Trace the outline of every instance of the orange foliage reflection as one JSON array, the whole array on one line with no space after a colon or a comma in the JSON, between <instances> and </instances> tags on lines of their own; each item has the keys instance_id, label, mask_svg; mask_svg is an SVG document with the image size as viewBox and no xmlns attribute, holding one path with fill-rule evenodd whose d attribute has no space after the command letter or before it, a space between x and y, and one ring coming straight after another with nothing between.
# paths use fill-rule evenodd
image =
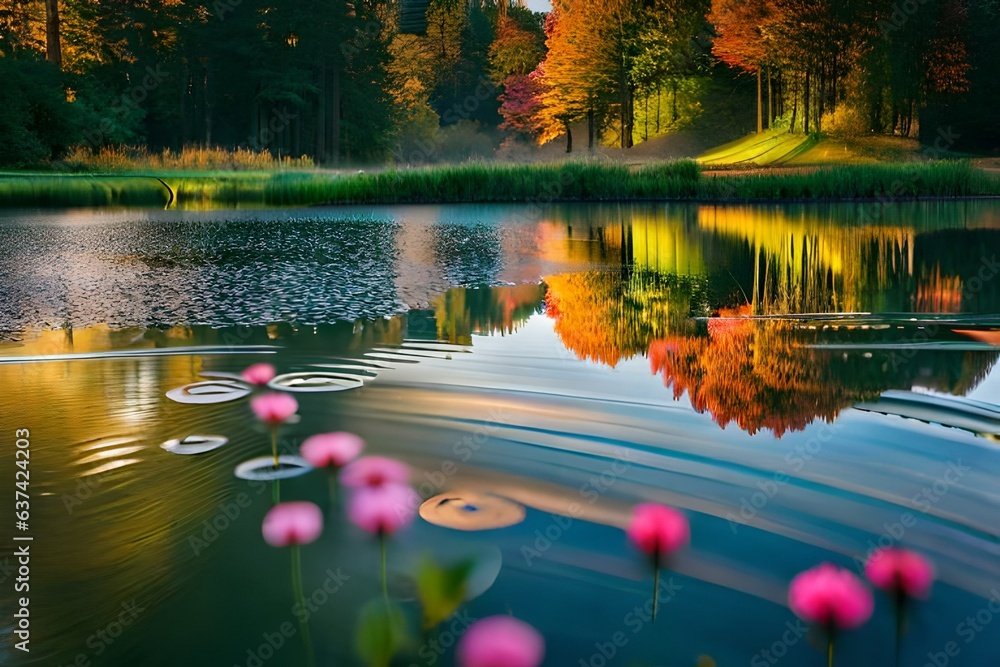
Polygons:
<instances>
[{"instance_id":1,"label":"orange foliage reflection","mask_svg":"<svg viewBox=\"0 0 1000 667\"><path fill-rule=\"evenodd\" d=\"M652 373L663 375L665 386L672 387L675 400L687 392L693 408L699 412L709 411L721 427L733 421L742 429L752 434L763 428L771 429L778 437L790 430L801 430L818 416L830 422L842 408L863 398L864 391L851 390L837 383L828 383L822 362L809 349L792 344L789 324L738 318L749 313L748 306L720 313L722 318L709 321L708 336L689 337L679 336L651 341L648 352Z\"/></svg>"}]
</instances>

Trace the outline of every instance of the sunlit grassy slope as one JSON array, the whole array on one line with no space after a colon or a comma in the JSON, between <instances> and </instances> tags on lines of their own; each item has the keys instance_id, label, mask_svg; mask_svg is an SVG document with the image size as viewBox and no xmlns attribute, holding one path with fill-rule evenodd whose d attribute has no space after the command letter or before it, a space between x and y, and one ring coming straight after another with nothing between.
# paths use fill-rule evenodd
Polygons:
<instances>
[{"instance_id":1,"label":"sunlit grassy slope","mask_svg":"<svg viewBox=\"0 0 1000 667\"><path fill-rule=\"evenodd\" d=\"M757 134L753 134L710 150L697 158L698 162L708 167L734 165L752 165L763 166L781 164L787 162L816 144L816 140L800 134L790 134L784 130L772 130Z\"/></svg>"},{"instance_id":2,"label":"sunlit grassy slope","mask_svg":"<svg viewBox=\"0 0 1000 667\"><path fill-rule=\"evenodd\" d=\"M696 158L705 168L736 166L822 166L908 162L922 160L921 146L915 139L885 136L840 137L826 136L820 137L791 134L784 130L773 130L758 134L752 134L726 144L711 149Z\"/></svg>"}]
</instances>

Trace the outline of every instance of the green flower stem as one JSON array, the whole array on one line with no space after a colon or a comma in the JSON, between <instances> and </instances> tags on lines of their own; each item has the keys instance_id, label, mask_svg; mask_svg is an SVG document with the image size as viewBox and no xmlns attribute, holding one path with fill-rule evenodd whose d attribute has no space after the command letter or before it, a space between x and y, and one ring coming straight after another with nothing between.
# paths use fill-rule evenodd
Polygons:
<instances>
[{"instance_id":1,"label":"green flower stem","mask_svg":"<svg viewBox=\"0 0 1000 667\"><path fill-rule=\"evenodd\" d=\"M332 468L329 473L329 484L330 506L330 511L335 512L339 506L339 480L338 476L339 468Z\"/></svg>"},{"instance_id":2,"label":"green flower stem","mask_svg":"<svg viewBox=\"0 0 1000 667\"><path fill-rule=\"evenodd\" d=\"M278 430L277 426L272 426L271 431L271 438L273 461L274 468L277 469L279 466L278 441L277 434L278 436Z\"/></svg>"},{"instance_id":3,"label":"green flower stem","mask_svg":"<svg viewBox=\"0 0 1000 667\"><path fill-rule=\"evenodd\" d=\"M386 537L381 531L379 534L379 539L381 558L381 571L382 589L387 609L389 608L389 599L387 587L387 568L386 545Z\"/></svg>"},{"instance_id":4,"label":"green flower stem","mask_svg":"<svg viewBox=\"0 0 1000 667\"><path fill-rule=\"evenodd\" d=\"M658 605L658 596L660 573L660 569L657 561L654 568L654 591L653 600L652 621L655 622Z\"/></svg>"},{"instance_id":5,"label":"green flower stem","mask_svg":"<svg viewBox=\"0 0 1000 667\"><path fill-rule=\"evenodd\" d=\"M299 544L294 544L290 547L292 566L292 578L293 596L297 605L300 609L305 607L305 600L303 588L301 561L301 550ZM302 639L307 657L307 665L310 667L315 667L315 657L309 628L308 621L299 614L299 623Z\"/></svg>"}]
</instances>

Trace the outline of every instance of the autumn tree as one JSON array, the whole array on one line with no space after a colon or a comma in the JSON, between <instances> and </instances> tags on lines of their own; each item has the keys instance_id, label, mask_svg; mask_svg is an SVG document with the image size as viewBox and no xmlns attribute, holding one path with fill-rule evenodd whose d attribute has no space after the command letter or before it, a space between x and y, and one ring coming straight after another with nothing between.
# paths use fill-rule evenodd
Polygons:
<instances>
[{"instance_id":1,"label":"autumn tree","mask_svg":"<svg viewBox=\"0 0 1000 667\"><path fill-rule=\"evenodd\" d=\"M713 25L716 33L712 46L712 52L724 62L733 67L755 75L757 80L757 133L763 131L762 72L768 62L771 13L770 8L772 3L765 0L713 0L709 19Z\"/></svg>"}]
</instances>

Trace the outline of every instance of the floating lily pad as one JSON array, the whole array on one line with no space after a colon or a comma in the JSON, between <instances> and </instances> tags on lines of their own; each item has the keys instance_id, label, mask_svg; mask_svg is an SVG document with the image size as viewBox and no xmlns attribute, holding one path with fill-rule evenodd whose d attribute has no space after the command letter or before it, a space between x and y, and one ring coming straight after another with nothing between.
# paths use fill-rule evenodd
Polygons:
<instances>
[{"instance_id":1,"label":"floating lily pad","mask_svg":"<svg viewBox=\"0 0 1000 667\"><path fill-rule=\"evenodd\" d=\"M192 435L181 439L171 439L161 444L161 448L172 453L182 455L188 455L199 454L214 450L228 443L228 438L222 436L206 435Z\"/></svg>"},{"instance_id":2,"label":"floating lily pad","mask_svg":"<svg viewBox=\"0 0 1000 667\"><path fill-rule=\"evenodd\" d=\"M471 531L501 528L519 523L525 519L525 508L516 502L499 496L471 491L440 494L425 501L419 509L420 516L430 523L459 530Z\"/></svg>"},{"instance_id":3,"label":"floating lily pad","mask_svg":"<svg viewBox=\"0 0 1000 667\"><path fill-rule=\"evenodd\" d=\"M211 404L237 400L243 398L251 393L251 388L245 384L234 380L224 380L220 379L193 383L168 391L165 396L179 403L192 404Z\"/></svg>"},{"instance_id":4,"label":"floating lily pad","mask_svg":"<svg viewBox=\"0 0 1000 667\"><path fill-rule=\"evenodd\" d=\"M283 455L278 457L278 466L274 467L274 460L272 456L257 457L239 464L234 471L235 476L241 479L256 481L270 481L300 476L310 471L314 468L305 460L299 457L290 455Z\"/></svg>"},{"instance_id":5,"label":"floating lily pad","mask_svg":"<svg viewBox=\"0 0 1000 667\"><path fill-rule=\"evenodd\" d=\"M280 375L270 381L268 385L271 389L294 392L318 392L339 391L357 388L363 386L363 379L359 377L345 373L322 372L314 371L310 372L289 373Z\"/></svg>"}]
</instances>

